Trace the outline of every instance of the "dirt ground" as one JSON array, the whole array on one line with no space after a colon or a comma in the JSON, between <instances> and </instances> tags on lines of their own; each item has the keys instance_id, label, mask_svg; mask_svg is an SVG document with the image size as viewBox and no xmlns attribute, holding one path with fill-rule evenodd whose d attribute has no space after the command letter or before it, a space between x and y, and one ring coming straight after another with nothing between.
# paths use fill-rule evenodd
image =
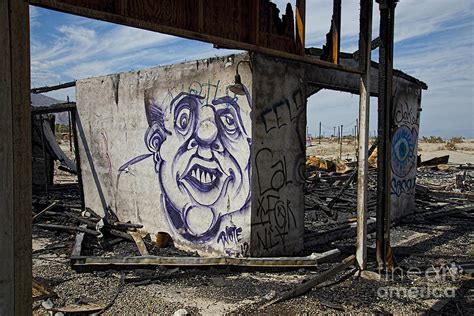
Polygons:
<instances>
[{"instance_id":1,"label":"dirt ground","mask_svg":"<svg viewBox=\"0 0 474 316\"><path fill-rule=\"evenodd\" d=\"M455 150L449 149L446 144L447 140L440 143L431 143L426 141L420 140L418 144L418 155L421 155L422 162L423 161L446 155L450 155L449 164L458 164L469 163L474 164L474 139L464 139L462 143L455 143ZM314 155L329 159L330 158L334 159L339 157L341 146L336 140L322 139L321 144L319 144L317 139L312 139L312 146L307 147L307 155ZM342 159L355 159L356 144L353 138L344 138L342 146ZM371 144L376 140L372 138L369 143Z\"/></svg>"},{"instance_id":2,"label":"dirt ground","mask_svg":"<svg viewBox=\"0 0 474 316\"><path fill-rule=\"evenodd\" d=\"M375 233L369 232L368 271L361 275L354 265L349 267L334 277L301 296L270 305L269 302L295 287L333 267L355 251L355 237L342 237L327 243L307 247L302 255L321 252L331 249L340 249L340 255L310 269L257 269L229 267L183 268L148 267L142 268L76 271L72 268L70 258L75 239L75 233L46 230L33 225L33 277L56 294L48 299L36 299L33 304L34 315L48 315L45 307L49 303L56 307L74 304L82 306L93 303L104 307L103 313L108 315L125 314L196 314L211 315L234 314L289 314L296 315L350 313L366 313L403 314L424 313L474 315L474 211L474 198L471 191L448 195L426 189L417 192L415 214L394 226L391 231L391 243L397 268L396 273L377 270L375 262ZM58 174L57 186L50 190L50 197L34 196L34 211L38 212L54 199L66 199L70 205L78 204L80 200L75 178L65 174ZM465 140L455 151L443 148L444 144L420 143L422 161L449 153L451 164L474 163L474 142ZM419 171L421 182L426 181L433 185L441 183L453 183L459 171L432 171L425 169ZM328 143L308 147L308 153L326 157L338 157L338 143ZM135 243L125 240L106 250L116 254L123 251L139 256ZM343 158L347 158L354 154L354 143L343 144ZM56 220L53 216L46 216L37 223L50 223ZM58 207L54 212L75 211L66 206ZM173 254L172 250L163 250L163 255ZM338 224L328 221L328 228ZM138 278L147 282L132 282ZM309 227L323 227L305 223Z\"/></svg>"},{"instance_id":3,"label":"dirt ground","mask_svg":"<svg viewBox=\"0 0 474 316\"><path fill-rule=\"evenodd\" d=\"M33 276L39 281L51 287L58 296L51 299L55 307L84 302L92 302L105 305L120 291L113 304L104 314L172 314L181 308L192 314L216 315L229 313L244 314L312 314L342 312L385 313L394 314L427 312L439 302L443 303L444 298L432 297L390 297L382 288L411 289L433 289L456 292L454 299L448 298L441 312L470 315L474 312L474 280L471 275L462 273L447 275L446 280L417 275L412 279L388 276L379 281L374 277L376 269L372 259L368 269L373 273L361 278L353 266L305 295L263 308L264 304L283 292L328 269L350 253L355 240L349 239L336 242L331 246L346 250L334 263L322 264L310 270L302 269L281 272L230 268L176 269L157 268L148 270L140 269L123 271L117 270L96 271L77 273L70 268L69 251L74 238L67 233L45 236L45 232L35 231ZM438 270L441 266L471 262L474 257L472 223L465 219L450 217L428 222L421 221L394 228L392 232L393 245L399 267L405 271L416 269L423 272L432 267ZM156 279L149 285L121 284L121 276L130 277L152 275ZM37 315L48 314L37 300L33 306ZM62 243L68 247L45 251L40 251L47 245L57 245ZM369 256L373 255L374 235L370 240Z\"/></svg>"}]
</instances>

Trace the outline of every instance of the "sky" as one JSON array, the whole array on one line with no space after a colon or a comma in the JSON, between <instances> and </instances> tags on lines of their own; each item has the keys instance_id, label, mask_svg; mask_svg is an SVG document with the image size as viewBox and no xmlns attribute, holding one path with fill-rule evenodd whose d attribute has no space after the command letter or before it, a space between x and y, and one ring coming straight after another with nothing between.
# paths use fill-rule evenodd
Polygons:
<instances>
[{"instance_id":1,"label":"sky","mask_svg":"<svg viewBox=\"0 0 474 316\"><path fill-rule=\"evenodd\" d=\"M457 136L474 138L474 0L401 0L396 7L394 67L403 71L427 83L429 90L423 91L420 130L420 136L440 136L446 138ZM238 52L234 50L216 49L210 44L85 18L30 6L31 70L31 87L57 84L85 78L146 68ZM321 121L323 135L333 134L333 126L344 125L344 134L352 133L358 113L359 97L348 93L323 90L308 99L308 129L311 134L317 135ZM306 47L322 47L329 28L332 11L332 0L308 0L306 12ZM358 49L359 13L359 0L345 0L342 8L341 51L352 52ZM75 100L74 87L49 93L46 95L62 100ZM372 134L377 128L377 99L371 97L370 118L370 129ZM379 35L379 16L378 5L374 3L373 39ZM283 12L287 1L275 0ZM379 53L375 50L371 59L377 61Z\"/></svg>"}]
</instances>

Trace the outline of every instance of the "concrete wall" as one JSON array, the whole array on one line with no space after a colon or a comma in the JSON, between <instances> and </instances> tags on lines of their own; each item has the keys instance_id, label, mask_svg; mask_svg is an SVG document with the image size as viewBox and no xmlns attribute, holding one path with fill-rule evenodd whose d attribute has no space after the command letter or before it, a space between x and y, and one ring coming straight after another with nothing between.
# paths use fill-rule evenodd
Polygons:
<instances>
[{"instance_id":1,"label":"concrete wall","mask_svg":"<svg viewBox=\"0 0 474 316\"><path fill-rule=\"evenodd\" d=\"M33 191L38 192L45 190L46 183L52 186L54 179L54 159L45 136L42 132L43 128L43 123L41 117L51 125L52 131L54 131L55 123L55 117L52 115L33 115L31 120L32 132L32 179Z\"/></svg>"},{"instance_id":2,"label":"concrete wall","mask_svg":"<svg viewBox=\"0 0 474 316\"><path fill-rule=\"evenodd\" d=\"M252 189L252 232L251 255L256 256L279 255L290 255L299 251L303 245L304 221L304 175L306 119L306 94L303 81L304 73L301 64L268 57L261 55L252 55L253 77L253 93L254 101L252 138L253 142L252 151L253 174Z\"/></svg>"},{"instance_id":3,"label":"concrete wall","mask_svg":"<svg viewBox=\"0 0 474 316\"><path fill-rule=\"evenodd\" d=\"M393 123L391 147L391 215L393 220L399 219L414 212L415 193L417 164L417 151L421 104L421 89L415 84L398 82L395 87L393 109Z\"/></svg>"},{"instance_id":4,"label":"concrete wall","mask_svg":"<svg viewBox=\"0 0 474 316\"><path fill-rule=\"evenodd\" d=\"M331 75L336 88L351 91L356 88L354 78L332 73L316 66L253 54L242 54L83 80L77 83L78 126L81 143L81 161L86 205L103 214L108 207L115 211L121 220L142 223L146 232L169 232L177 246L198 252L202 255L265 256L290 255L302 250L304 229L304 187L306 112L306 97L315 91L315 86L328 79L324 75ZM392 143L392 217L396 219L413 212L416 169L416 159L421 91L419 86L401 78L395 78L394 123ZM238 61L249 58L251 63L241 63L239 69L246 91L245 95L236 95L230 91Z\"/></svg>"},{"instance_id":5,"label":"concrete wall","mask_svg":"<svg viewBox=\"0 0 474 316\"><path fill-rule=\"evenodd\" d=\"M422 88L424 84L413 79L409 80L409 76L398 71L394 71L393 85L394 89L394 98L393 111L394 118L392 131L391 164L391 215L393 220L397 220L407 215L412 214L414 210L415 194L416 164L417 148L421 101ZM321 87L354 93L358 93L360 79L357 74L349 74L327 69L319 68L312 65L305 64L305 80L308 84L307 93L308 97ZM378 96L378 68L372 63L371 72L371 96ZM358 64L355 60L343 58L340 63L356 68ZM378 104L371 104L373 108Z\"/></svg>"},{"instance_id":6,"label":"concrete wall","mask_svg":"<svg viewBox=\"0 0 474 316\"><path fill-rule=\"evenodd\" d=\"M144 224L145 230L153 234L160 231L169 233L177 246L185 249L196 250L203 255L220 254L235 255L245 253L250 241L250 181L251 173L250 152L252 128L250 119L252 102L250 88L245 95L235 95L227 89L234 81L236 63L249 55L243 55L209 59L139 71L82 80L77 82L77 104L79 115L80 152L86 205L101 213L109 206L115 211L121 220ZM243 84L247 87L253 86L249 65L244 63L239 68Z\"/></svg>"}]
</instances>

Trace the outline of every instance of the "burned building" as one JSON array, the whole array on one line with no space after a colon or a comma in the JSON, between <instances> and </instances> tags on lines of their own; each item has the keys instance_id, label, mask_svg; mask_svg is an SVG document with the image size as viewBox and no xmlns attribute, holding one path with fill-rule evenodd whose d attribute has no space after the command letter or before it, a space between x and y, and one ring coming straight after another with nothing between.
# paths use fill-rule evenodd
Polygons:
<instances>
[{"instance_id":1,"label":"burned building","mask_svg":"<svg viewBox=\"0 0 474 316\"><path fill-rule=\"evenodd\" d=\"M86 206L103 215L110 209L116 213L120 220L142 223L145 231L154 235L159 232L169 233L177 246L187 250L197 250L201 255L260 256L291 255L303 249L304 219L304 188L306 112L306 99L324 87L346 91L355 91L359 88L357 75L331 75L330 71L305 64L254 54L245 53L81 80L76 83L82 173ZM416 155L422 83L400 72L395 73L395 115L391 166L392 174L391 199L393 220L413 213L416 169ZM341 63L351 63L351 59L343 55Z\"/></svg>"}]
</instances>

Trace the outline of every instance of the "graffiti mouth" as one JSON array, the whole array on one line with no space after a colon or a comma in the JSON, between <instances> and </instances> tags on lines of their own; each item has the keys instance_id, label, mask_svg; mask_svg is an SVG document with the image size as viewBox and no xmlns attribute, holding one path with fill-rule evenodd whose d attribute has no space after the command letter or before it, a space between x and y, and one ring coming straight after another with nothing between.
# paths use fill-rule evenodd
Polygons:
<instances>
[{"instance_id":1,"label":"graffiti mouth","mask_svg":"<svg viewBox=\"0 0 474 316\"><path fill-rule=\"evenodd\" d=\"M223 174L221 171L216 168L212 168L206 167L200 164L194 164L189 170L184 178L188 182L196 189L202 192L210 192L213 188L217 188L219 184L221 178Z\"/></svg>"}]
</instances>

